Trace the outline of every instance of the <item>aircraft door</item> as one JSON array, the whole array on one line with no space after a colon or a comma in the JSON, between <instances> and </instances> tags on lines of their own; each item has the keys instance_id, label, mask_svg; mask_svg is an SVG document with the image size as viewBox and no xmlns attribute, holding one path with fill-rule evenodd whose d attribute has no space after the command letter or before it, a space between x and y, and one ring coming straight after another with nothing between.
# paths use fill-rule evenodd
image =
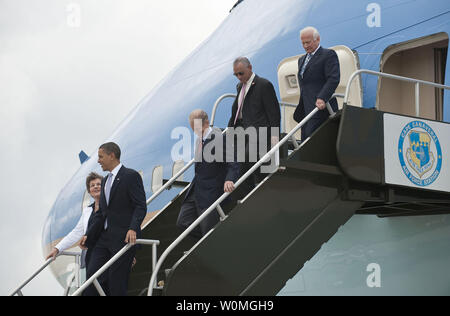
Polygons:
<instances>
[{"instance_id":1,"label":"aircraft door","mask_svg":"<svg viewBox=\"0 0 450 316\"><path fill-rule=\"evenodd\" d=\"M278 68L278 79L280 95L282 103L281 109L282 115L282 132L289 133L297 124L293 118L294 111L299 102L300 94L300 89L298 83L298 61L304 54L299 55L287 58L281 61ZM357 53L345 46L342 45L329 48L336 51L340 65L341 77L339 85L335 93L344 95L346 90L347 84L351 74L360 69L358 57ZM360 78L353 81L349 99L349 104L361 106L363 97ZM339 109L342 109L343 103L343 98L338 98ZM301 133L300 131L295 134L297 139L301 139Z\"/></svg>"}]
</instances>

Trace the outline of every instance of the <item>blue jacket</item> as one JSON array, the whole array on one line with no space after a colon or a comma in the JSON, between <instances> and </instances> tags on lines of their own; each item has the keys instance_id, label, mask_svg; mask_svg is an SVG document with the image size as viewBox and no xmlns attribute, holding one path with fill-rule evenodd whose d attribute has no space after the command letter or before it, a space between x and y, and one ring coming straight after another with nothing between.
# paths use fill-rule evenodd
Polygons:
<instances>
[{"instance_id":1,"label":"blue jacket","mask_svg":"<svg viewBox=\"0 0 450 316\"><path fill-rule=\"evenodd\" d=\"M318 98L330 103L335 113L338 109L337 99L331 98L339 84L340 80L340 67L338 58L336 52L332 50L320 47L308 63L302 77L300 73L304 62L306 58L306 54L299 59L299 72L298 76L301 93L299 103L294 114L294 120L300 122L316 107L315 104ZM328 119L329 113L327 109L318 112L302 129L302 140L304 140L312 134L322 123Z\"/></svg>"},{"instance_id":2,"label":"blue jacket","mask_svg":"<svg viewBox=\"0 0 450 316\"><path fill-rule=\"evenodd\" d=\"M224 192L224 183L227 181L233 181L234 183L239 179L240 171L240 164L234 161L226 163L227 154L226 144L226 137L221 135L221 131L218 129L213 129L213 131L208 139L207 138L203 145L203 154L200 161L195 163L195 175L186 195L186 197L193 193L198 207L202 210L209 208ZM212 148L211 153L215 154L216 152L222 159L222 161L214 161L210 162L205 160L205 155ZM213 141L217 136L222 138L223 144L224 145L219 147L222 143ZM233 149L229 149L228 154L233 153ZM223 149L222 153L214 151L216 150L220 150Z\"/></svg>"}]
</instances>

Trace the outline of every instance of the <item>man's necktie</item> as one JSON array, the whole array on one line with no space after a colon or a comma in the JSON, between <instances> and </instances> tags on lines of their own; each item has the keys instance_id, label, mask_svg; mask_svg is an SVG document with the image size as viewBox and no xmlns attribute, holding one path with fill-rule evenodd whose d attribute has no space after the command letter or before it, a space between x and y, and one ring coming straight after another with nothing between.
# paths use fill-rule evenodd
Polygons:
<instances>
[{"instance_id":1,"label":"man's necktie","mask_svg":"<svg viewBox=\"0 0 450 316\"><path fill-rule=\"evenodd\" d=\"M302 78L305 71L306 67L309 62L311 58L311 54L307 54L306 58L301 69L301 76Z\"/></svg>"},{"instance_id":2,"label":"man's necktie","mask_svg":"<svg viewBox=\"0 0 450 316\"><path fill-rule=\"evenodd\" d=\"M201 162L202 160L203 143L202 138L199 137L197 140L197 145L195 155L195 161L197 162Z\"/></svg>"},{"instance_id":3,"label":"man's necktie","mask_svg":"<svg viewBox=\"0 0 450 316\"><path fill-rule=\"evenodd\" d=\"M108 206L109 204L110 195L112 184L113 173L109 173L107 181L105 185L105 196L107 204ZM108 226L107 223L107 219L105 219L104 229L106 230Z\"/></svg>"},{"instance_id":4,"label":"man's necktie","mask_svg":"<svg viewBox=\"0 0 450 316\"><path fill-rule=\"evenodd\" d=\"M234 122L234 124L235 126L238 118L239 118L242 108L243 102L245 97L246 89L246 83L244 83L241 89L241 91L238 104L238 108Z\"/></svg>"},{"instance_id":5,"label":"man's necktie","mask_svg":"<svg viewBox=\"0 0 450 316\"><path fill-rule=\"evenodd\" d=\"M113 175L112 173L109 173L107 181L105 185L105 195L107 204L109 205L110 194Z\"/></svg>"}]
</instances>

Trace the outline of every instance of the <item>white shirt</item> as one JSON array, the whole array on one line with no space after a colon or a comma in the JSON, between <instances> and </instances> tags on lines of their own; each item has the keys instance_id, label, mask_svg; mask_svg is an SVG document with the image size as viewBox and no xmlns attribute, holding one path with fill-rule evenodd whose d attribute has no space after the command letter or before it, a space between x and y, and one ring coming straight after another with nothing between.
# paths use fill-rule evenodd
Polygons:
<instances>
[{"instance_id":1,"label":"white shirt","mask_svg":"<svg viewBox=\"0 0 450 316\"><path fill-rule=\"evenodd\" d=\"M212 131L212 128L210 127L209 126L207 130L205 134L204 132L203 141L204 142L205 142L207 138L208 138Z\"/></svg>"},{"instance_id":2,"label":"white shirt","mask_svg":"<svg viewBox=\"0 0 450 316\"><path fill-rule=\"evenodd\" d=\"M55 246L55 247L60 253L68 249L79 241L85 234L87 230L89 219L93 211L93 207L87 207L83 209L81 217L78 222L74 229Z\"/></svg>"},{"instance_id":3,"label":"white shirt","mask_svg":"<svg viewBox=\"0 0 450 316\"><path fill-rule=\"evenodd\" d=\"M244 89L241 89L239 96L239 100L240 100L242 96L242 101L243 99L241 107L239 114L239 119L242 119L243 107L245 99L246 96L249 90L250 89L256 75L257 74L253 73L249 80L248 80L246 84L246 88L244 92ZM243 97L242 94L242 93L244 93Z\"/></svg>"},{"instance_id":4,"label":"white shirt","mask_svg":"<svg viewBox=\"0 0 450 316\"><path fill-rule=\"evenodd\" d=\"M111 189L114 183L114 181L118 173L122 166L122 165L120 162L119 165L114 168L111 172L112 173L112 177L110 184L111 182ZM106 184L104 190L105 192L105 196L106 194ZM108 182L109 179L107 178L106 182ZM108 201L107 201L108 203L110 202ZM109 175L108 176L109 178Z\"/></svg>"},{"instance_id":5,"label":"white shirt","mask_svg":"<svg viewBox=\"0 0 450 316\"><path fill-rule=\"evenodd\" d=\"M311 53L311 57L315 55L315 54L321 46L319 45L313 53Z\"/></svg>"},{"instance_id":6,"label":"white shirt","mask_svg":"<svg viewBox=\"0 0 450 316\"><path fill-rule=\"evenodd\" d=\"M111 189L114 183L114 181L118 173L122 166L122 163L118 163L120 164L118 165L110 172L112 175L108 175L108 177L112 176L111 180L108 178L106 180L104 189L105 195L106 198L106 184L110 181L111 185ZM104 228L106 230L108 226L108 222L107 219L105 219ZM107 201L107 204L109 204L109 201ZM111 198L110 196L109 198ZM110 191L111 193L111 190Z\"/></svg>"}]
</instances>

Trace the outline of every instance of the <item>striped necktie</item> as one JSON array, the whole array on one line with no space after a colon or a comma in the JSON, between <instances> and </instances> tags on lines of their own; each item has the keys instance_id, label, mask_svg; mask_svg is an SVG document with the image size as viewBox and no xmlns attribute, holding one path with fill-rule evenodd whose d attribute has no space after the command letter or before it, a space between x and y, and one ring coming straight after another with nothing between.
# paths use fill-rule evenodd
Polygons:
<instances>
[{"instance_id":1,"label":"striped necktie","mask_svg":"<svg viewBox=\"0 0 450 316\"><path fill-rule=\"evenodd\" d=\"M311 54L307 54L306 58L301 69L301 76L302 78L305 71L306 67L309 62L311 58Z\"/></svg>"}]
</instances>

